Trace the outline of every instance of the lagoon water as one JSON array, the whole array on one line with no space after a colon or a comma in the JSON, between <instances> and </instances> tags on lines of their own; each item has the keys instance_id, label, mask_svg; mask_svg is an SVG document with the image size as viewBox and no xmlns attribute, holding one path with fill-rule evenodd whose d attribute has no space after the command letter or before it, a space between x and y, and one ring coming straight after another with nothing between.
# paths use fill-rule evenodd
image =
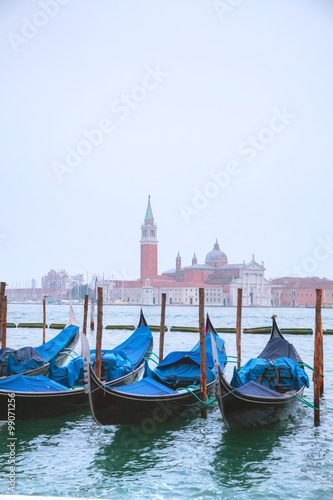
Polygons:
<instances>
[{"instance_id":1,"label":"lagoon water","mask_svg":"<svg viewBox=\"0 0 333 500\"><path fill-rule=\"evenodd\" d=\"M313 500L333 499L333 362L333 336L324 336L325 372L325 392L322 401L321 427L313 428L313 410L300 403L295 416L284 425L252 430L229 431L225 428L216 403L208 407L208 420L202 420L199 416L162 424L156 429L140 426L116 426L102 427L96 424L88 411L54 419L16 422L16 494L124 499L186 499L231 498L244 499L272 499L304 498ZM270 325L273 312L278 314L278 323L281 328L294 327L314 328L314 309L285 309L243 308L242 328ZM139 318L139 308L135 306L104 306L104 324L136 324ZM8 322L42 322L42 305L8 304ZM7 345L11 347L38 346L42 339L42 329L9 329ZM168 307L166 317L166 325L197 326L198 309L193 307ZM0 493L8 493L9 470L7 441L8 435L7 423L0 425ZM198 339L198 333L166 332L165 355L172 350L191 349ZM242 354L243 364L248 358L257 356L268 340L267 335L242 335ZM235 326L236 308L207 308L215 327ZM293 342L305 362L312 366L314 336L285 336ZM48 305L47 310L47 322L67 322L69 306ZM103 330L103 348L113 348L132 332ZM145 306L144 311L149 324L159 324L160 308ZM333 329L333 309L323 309L323 328ZM224 334L228 355L235 355L235 334ZM74 306L78 321L81 326L83 306ZM303 397L313 402L312 384ZM158 352L158 334L154 333L154 352ZM93 333L88 333L89 343L94 346L95 338ZM234 368L230 363L226 374L229 379ZM47 330L47 341L58 332Z\"/></svg>"}]
</instances>

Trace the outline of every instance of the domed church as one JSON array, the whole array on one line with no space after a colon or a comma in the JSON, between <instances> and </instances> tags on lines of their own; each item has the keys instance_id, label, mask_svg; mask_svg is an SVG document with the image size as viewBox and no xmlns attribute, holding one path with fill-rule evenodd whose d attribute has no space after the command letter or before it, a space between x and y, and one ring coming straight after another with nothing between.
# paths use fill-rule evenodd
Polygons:
<instances>
[{"instance_id":1,"label":"domed church","mask_svg":"<svg viewBox=\"0 0 333 500\"><path fill-rule=\"evenodd\" d=\"M104 283L105 298L112 303L124 303L154 305L161 304L162 293L166 293L168 305L198 305L198 293L200 287L205 289L205 301L206 305L227 306L235 306L237 302L237 292L239 288L243 288L243 306L271 306L271 284L264 276L264 263L260 264L255 261L254 254L251 261L240 264L228 264L227 255L221 250L217 238L214 244L212 250L207 253L204 264L199 264L195 252L192 258L191 265L183 266L180 251L176 256L174 268L158 274L158 249L157 230L149 196L147 209L141 229L140 252L141 256L140 265L140 279L131 281L115 280L110 280Z\"/></svg>"}]
</instances>

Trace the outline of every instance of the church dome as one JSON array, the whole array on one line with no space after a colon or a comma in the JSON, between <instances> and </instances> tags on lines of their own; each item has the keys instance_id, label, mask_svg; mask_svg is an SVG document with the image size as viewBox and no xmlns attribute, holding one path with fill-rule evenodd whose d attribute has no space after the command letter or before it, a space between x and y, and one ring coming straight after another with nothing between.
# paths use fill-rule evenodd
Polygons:
<instances>
[{"instance_id":1,"label":"church dome","mask_svg":"<svg viewBox=\"0 0 333 500\"><path fill-rule=\"evenodd\" d=\"M220 250L219 244L217 239L213 249L213 250L209 252L206 256L205 262L207 265L211 265L216 267L222 265L227 264L227 257L225 253Z\"/></svg>"}]
</instances>

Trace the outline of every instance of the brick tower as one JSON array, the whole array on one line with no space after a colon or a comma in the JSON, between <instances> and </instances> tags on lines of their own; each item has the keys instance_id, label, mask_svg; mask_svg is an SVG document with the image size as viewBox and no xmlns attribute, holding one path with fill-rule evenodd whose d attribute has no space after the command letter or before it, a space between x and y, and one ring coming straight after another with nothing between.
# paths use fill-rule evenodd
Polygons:
<instances>
[{"instance_id":1,"label":"brick tower","mask_svg":"<svg viewBox=\"0 0 333 500\"><path fill-rule=\"evenodd\" d=\"M144 222L141 227L141 255L140 278L141 280L145 280L146 278L150 278L158 274L158 268L157 264L158 258L157 254L158 250L157 231L157 227L154 221L150 200L150 195L148 198L148 204L145 217Z\"/></svg>"}]
</instances>

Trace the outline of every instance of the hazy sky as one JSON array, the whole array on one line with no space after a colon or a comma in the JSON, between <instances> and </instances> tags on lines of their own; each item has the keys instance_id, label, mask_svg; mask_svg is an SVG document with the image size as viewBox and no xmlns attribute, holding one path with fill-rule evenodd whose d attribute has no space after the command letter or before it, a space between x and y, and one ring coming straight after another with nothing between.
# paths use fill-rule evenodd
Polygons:
<instances>
[{"instance_id":1,"label":"hazy sky","mask_svg":"<svg viewBox=\"0 0 333 500\"><path fill-rule=\"evenodd\" d=\"M333 2L329 0L227 0L219 2L208 0L0 0L1 47L1 161L0 278L10 283L40 277L51 269L65 269L71 274L91 272L139 277L139 233L149 194L158 228L160 272L173 267L179 250L185 265L190 263L194 250L201 263L217 238L230 263L249 261L254 252L257 261L265 261L267 277L295 274L333 277L332 179L333 63Z\"/></svg>"}]
</instances>

